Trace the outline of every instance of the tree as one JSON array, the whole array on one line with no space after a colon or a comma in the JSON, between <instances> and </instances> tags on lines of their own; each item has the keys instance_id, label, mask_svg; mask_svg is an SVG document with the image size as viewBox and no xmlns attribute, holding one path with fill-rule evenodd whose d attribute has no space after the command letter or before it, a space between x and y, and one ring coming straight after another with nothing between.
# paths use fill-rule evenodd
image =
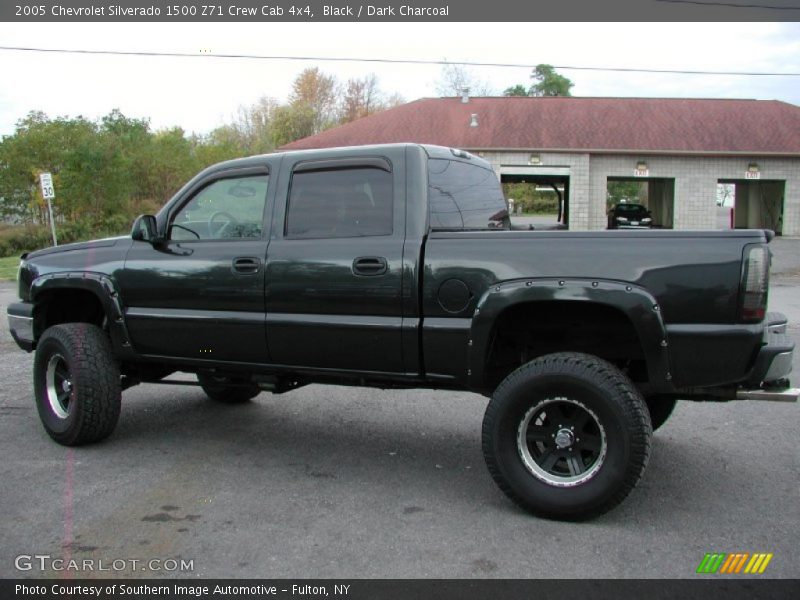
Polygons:
<instances>
[{"instance_id":1,"label":"tree","mask_svg":"<svg viewBox=\"0 0 800 600\"><path fill-rule=\"evenodd\" d=\"M504 90L503 95L508 97L513 96L528 96L528 90L523 84L517 84Z\"/></svg>"},{"instance_id":2,"label":"tree","mask_svg":"<svg viewBox=\"0 0 800 600\"><path fill-rule=\"evenodd\" d=\"M134 194L136 183L129 173L131 165L121 139L101 127L95 128L92 123L83 136L75 141L64 151L57 184L61 189L54 202L57 213L62 219L75 220L80 216L98 220L119 212L126 199Z\"/></svg>"},{"instance_id":3,"label":"tree","mask_svg":"<svg viewBox=\"0 0 800 600\"><path fill-rule=\"evenodd\" d=\"M273 144L277 147L282 146L291 142L318 133L315 129L316 125L317 113L309 106L304 104L290 105L286 106L281 106L277 109L273 120L272 135Z\"/></svg>"},{"instance_id":4,"label":"tree","mask_svg":"<svg viewBox=\"0 0 800 600\"><path fill-rule=\"evenodd\" d=\"M395 92L388 96L384 103L386 109L394 108L403 104L407 102L405 98L399 93Z\"/></svg>"},{"instance_id":5,"label":"tree","mask_svg":"<svg viewBox=\"0 0 800 600\"><path fill-rule=\"evenodd\" d=\"M316 134L331 126L336 121L337 86L335 78L324 74L317 67L304 69L293 82L292 91L289 97L289 106L294 109L296 115L302 114L304 118L311 116L311 133L306 135Z\"/></svg>"},{"instance_id":6,"label":"tree","mask_svg":"<svg viewBox=\"0 0 800 600\"><path fill-rule=\"evenodd\" d=\"M478 79L472 72L462 65L448 64L443 65L441 72L440 77L436 84L436 93L441 97L456 96L460 96L464 87L469 88L469 94L476 96L486 96L493 95L494 91L492 87L488 82Z\"/></svg>"},{"instance_id":7,"label":"tree","mask_svg":"<svg viewBox=\"0 0 800 600\"><path fill-rule=\"evenodd\" d=\"M570 90L575 84L569 79L557 73L551 65L543 64L539 64L535 68L530 77L536 82L528 89L528 96L571 96Z\"/></svg>"},{"instance_id":8,"label":"tree","mask_svg":"<svg viewBox=\"0 0 800 600\"><path fill-rule=\"evenodd\" d=\"M97 126L83 117L50 119L42 111L32 111L23 119L17 122L15 134L4 138L0 144L0 195L4 200L3 212L25 223L44 223L46 219L46 205L38 188L38 175L42 172L52 172L57 194L54 207L57 214L70 215L74 213L78 202L86 201L94 193L82 188L74 189L73 182L78 174L72 172L73 165L94 168L91 159L81 160L79 155L90 152L91 141L97 134ZM95 147L91 152L96 157L102 154Z\"/></svg>"},{"instance_id":9,"label":"tree","mask_svg":"<svg viewBox=\"0 0 800 600\"><path fill-rule=\"evenodd\" d=\"M167 200L190 178L195 174L198 168L193 155L191 141L187 139L182 128L174 127L169 129L157 131L151 138L151 146L148 153L150 169L147 180L147 186L146 197L152 198L162 205Z\"/></svg>"},{"instance_id":10,"label":"tree","mask_svg":"<svg viewBox=\"0 0 800 600\"><path fill-rule=\"evenodd\" d=\"M233 125L227 124L212 130L209 134L202 136L196 135L192 137L192 144L195 157L200 169L219 162L254 153L249 151L240 134ZM274 146L270 138L268 142L270 147Z\"/></svg>"},{"instance_id":11,"label":"tree","mask_svg":"<svg viewBox=\"0 0 800 600\"><path fill-rule=\"evenodd\" d=\"M108 194L99 189L97 201L102 202L104 212L117 213L125 206L130 209L137 206L138 202L146 196L146 192L142 184L148 176L147 161L146 157L149 150L152 136L149 120L126 117L119 109L114 109L100 120L98 131L98 143L109 156L109 163L111 170L108 174L108 181L100 183L108 186Z\"/></svg>"},{"instance_id":12,"label":"tree","mask_svg":"<svg viewBox=\"0 0 800 600\"><path fill-rule=\"evenodd\" d=\"M274 144L272 140L272 122L279 107L279 103L272 97L263 96L251 106L240 106L231 124L226 126L228 130L224 133L220 131L217 137L225 135L226 143L234 143L240 147L243 154L257 154L266 153L274 150ZM214 141L213 137L208 141Z\"/></svg>"},{"instance_id":13,"label":"tree","mask_svg":"<svg viewBox=\"0 0 800 600\"><path fill-rule=\"evenodd\" d=\"M385 107L378 84L378 78L374 73L361 78L355 78L349 79L345 86L340 109L340 123L346 123L384 110Z\"/></svg>"}]
</instances>

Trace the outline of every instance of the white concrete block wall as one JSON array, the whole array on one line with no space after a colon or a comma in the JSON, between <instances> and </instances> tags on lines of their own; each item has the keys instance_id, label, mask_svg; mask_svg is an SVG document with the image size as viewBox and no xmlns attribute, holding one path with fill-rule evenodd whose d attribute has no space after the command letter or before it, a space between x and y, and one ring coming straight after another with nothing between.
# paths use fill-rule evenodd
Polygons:
<instances>
[{"instance_id":1,"label":"white concrete block wall","mask_svg":"<svg viewBox=\"0 0 800 600\"><path fill-rule=\"evenodd\" d=\"M784 211L782 233L785 236L793 236L800 237L800 165L796 165L795 169L798 173L791 179L786 181L784 193Z\"/></svg>"},{"instance_id":2,"label":"white concrete block wall","mask_svg":"<svg viewBox=\"0 0 800 600\"><path fill-rule=\"evenodd\" d=\"M749 163L757 162L763 180L785 180L783 236L800 236L800 158L776 158L756 155L736 157L674 156L640 154L624 155L541 152L534 150L509 152L495 151L481 153L499 175L500 166L518 165L528 168L531 152L539 154L543 166L570 167L570 230L597 230L606 228L606 200L607 180L609 176L632 177L638 161L643 160L647 163L650 177L673 179L675 183L674 225L675 229L714 229L716 225L716 192L718 179L743 179Z\"/></svg>"}]
</instances>

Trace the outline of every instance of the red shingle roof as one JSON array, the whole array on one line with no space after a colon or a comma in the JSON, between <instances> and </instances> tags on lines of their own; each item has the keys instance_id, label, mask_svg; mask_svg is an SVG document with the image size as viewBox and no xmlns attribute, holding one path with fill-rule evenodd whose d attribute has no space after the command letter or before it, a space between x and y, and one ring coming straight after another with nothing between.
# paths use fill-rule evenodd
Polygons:
<instances>
[{"instance_id":1,"label":"red shingle roof","mask_svg":"<svg viewBox=\"0 0 800 600\"><path fill-rule=\"evenodd\" d=\"M638 151L723 154L734 153L800 155L800 107L779 101L704 99L540 97L476 97L465 104L458 98L423 98L289 144L281 149L301 149L398 142L425 143L476 150L505 149L590 151ZM469 127L472 114L477 114L478 127Z\"/></svg>"}]
</instances>

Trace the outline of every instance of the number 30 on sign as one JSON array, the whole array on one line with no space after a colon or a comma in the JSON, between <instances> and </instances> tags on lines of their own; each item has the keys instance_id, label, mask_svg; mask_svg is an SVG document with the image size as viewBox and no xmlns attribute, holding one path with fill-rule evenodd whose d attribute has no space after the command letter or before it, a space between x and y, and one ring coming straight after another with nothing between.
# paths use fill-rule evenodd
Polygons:
<instances>
[{"instance_id":1,"label":"number 30 on sign","mask_svg":"<svg viewBox=\"0 0 800 600\"><path fill-rule=\"evenodd\" d=\"M49 173L40 173L40 182L42 193L44 199L51 199L55 198L54 185L53 187L52 175Z\"/></svg>"}]
</instances>

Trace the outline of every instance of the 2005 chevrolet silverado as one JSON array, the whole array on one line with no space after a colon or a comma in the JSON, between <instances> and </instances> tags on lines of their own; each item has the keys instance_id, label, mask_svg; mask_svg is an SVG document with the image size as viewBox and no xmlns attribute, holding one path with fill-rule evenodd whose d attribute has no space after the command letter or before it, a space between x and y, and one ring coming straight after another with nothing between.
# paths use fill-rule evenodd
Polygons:
<instances>
[{"instance_id":1,"label":"2005 chevrolet silverado","mask_svg":"<svg viewBox=\"0 0 800 600\"><path fill-rule=\"evenodd\" d=\"M490 397L482 428L483 450L491 476L509 497L532 513L552 518L584 519L603 513L621 502L641 478L649 455L651 432L668 418L677 400L795 399L798 391L789 388L793 344L785 335L786 319L766 312L771 232L756 230L716 232L548 232L512 230L499 181L487 162L462 151L410 143L271 154L226 162L206 169L184 186L157 215L136 218L131 236L45 249L23 256L19 274L19 301L8 308L11 333L21 348L35 353L33 381L38 412L50 437L69 446L102 440L112 432L120 414L121 391L140 382L159 382L175 371L193 372L210 399L230 403L246 402L265 389L279 394L309 383L470 390Z\"/></svg>"}]
</instances>

